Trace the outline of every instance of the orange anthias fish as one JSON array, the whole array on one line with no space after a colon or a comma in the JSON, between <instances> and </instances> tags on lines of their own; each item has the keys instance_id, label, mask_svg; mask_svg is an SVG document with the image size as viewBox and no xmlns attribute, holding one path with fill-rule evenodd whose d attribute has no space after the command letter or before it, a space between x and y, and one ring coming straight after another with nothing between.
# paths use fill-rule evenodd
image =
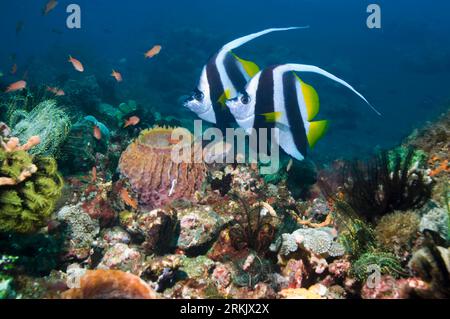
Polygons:
<instances>
[{"instance_id":1,"label":"orange anthias fish","mask_svg":"<svg viewBox=\"0 0 450 319\"><path fill-rule=\"evenodd\" d=\"M92 182L96 182L97 178L97 170L96 166L93 166L92 171Z\"/></svg>"},{"instance_id":2,"label":"orange anthias fish","mask_svg":"<svg viewBox=\"0 0 450 319\"><path fill-rule=\"evenodd\" d=\"M43 14L46 15L56 7L58 3L56 0L49 0L46 5L43 11Z\"/></svg>"},{"instance_id":3,"label":"orange anthias fish","mask_svg":"<svg viewBox=\"0 0 450 319\"><path fill-rule=\"evenodd\" d=\"M11 75L15 75L17 72L18 67L16 63L15 62L10 71L10 73Z\"/></svg>"},{"instance_id":4,"label":"orange anthias fish","mask_svg":"<svg viewBox=\"0 0 450 319\"><path fill-rule=\"evenodd\" d=\"M56 95L57 96L64 96L65 94L65 92L61 89L55 87L51 87L47 86L47 91L48 91Z\"/></svg>"},{"instance_id":5,"label":"orange anthias fish","mask_svg":"<svg viewBox=\"0 0 450 319\"><path fill-rule=\"evenodd\" d=\"M160 45L155 45L154 47L145 53L145 57L147 58L151 58L155 56L160 53L160 52L162 48Z\"/></svg>"},{"instance_id":6,"label":"orange anthias fish","mask_svg":"<svg viewBox=\"0 0 450 319\"><path fill-rule=\"evenodd\" d=\"M120 191L120 196L121 198L126 204L134 209L137 209L137 201L130 196L128 192L125 188L122 188Z\"/></svg>"},{"instance_id":7,"label":"orange anthias fish","mask_svg":"<svg viewBox=\"0 0 450 319\"><path fill-rule=\"evenodd\" d=\"M72 63L72 64L75 69L76 70L80 72L83 72L84 70L84 68L81 62L71 56L69 56L69 62Z\"/></svg>"},{"instance_id":8,"label":"orange anthias fish","mask_svg":"<svg viewBox=\"0 0 450 319\"><path fill-rule=\"evenodd\" d=\"M132 116L127 120L125 121L124 128L128 127L129 126L133 126L137 125L140 121L140 118L136 116Z\"/></svg>"},{"instance_id":9,"label":"orange anthias fish","mask_svg":"<svg viewBox=\"0 0 450 319\"><path fill-rule=\"evenodd\" d=\"M171 145L173 145L177 144L182 140L178 139L173 139L169 137L168 139L168 143Z\"/></svg>"},{"instance_id":10,"label":"orange anthias fish","mask_svg":"<svg viewBox=\"0 0 450 319\"><path fill-rule=\"evenodd\" d=\"M123 80L121 73L118 72L114 70L112 70L112 72L111 76L115 78L117 82L122 82Z\"/></svg>"},{"instance_id":11,"label":"orange anthias fish","mask_svg":"<svg viewBox=\"0 0 450 319\"><path fill-rule=\"evenodd\" d=\"M94 125L93 132L94 137L98 140L101 140L102 136L101 132L98 126Z\"/></svg>"},{"instance_id":12,"label":"orange anthias fish","mask_svg":"<svg viewBox=\"0 0 450 319\"><path fill-rule=\"evenodd\" d=\"M5 93L10 92L18 91L23 89L26 88L27 83L25 81L21 80L22 81L18 81L8 86L8 87L5 92Z\"/></svg>"}]
</instances>

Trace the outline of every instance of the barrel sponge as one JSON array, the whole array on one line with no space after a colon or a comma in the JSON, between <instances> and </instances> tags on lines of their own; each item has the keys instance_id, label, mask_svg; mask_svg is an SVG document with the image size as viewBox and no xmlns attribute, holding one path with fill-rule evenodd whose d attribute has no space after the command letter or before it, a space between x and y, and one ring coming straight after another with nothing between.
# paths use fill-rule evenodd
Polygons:
<instances>
[{"instance_id":1,"label":"barrel sponge","mask_svg":"<svg viewBox=\"0 0 450 319\"><path fill-rule=\"evenodd\" d=\"M79 279L79 286L68 290L62 293L62 298L67 299L155 299L156 295L151 287L137 276L135 275L118 270L105 270L100 269L96 270L87 270L85 274Z\"/></svg>"},{"instance_id":2,"label":"barrel sponge","mask_svg":"<svg viewBox=\"0 0 450 319\"><path fill-rule=\"evenodd\" d=\"M193 136L185 129L179 128L156 127L151 129L143 131L136 140L132 142L122 154L119 163L119 170L123 179L126 179L135 193L142 208L150 209L159 208L177 199L194 200L194 195L196 191L200 191L206 175L206 167L204 163L200 161L194 161L193 142ZM182 145L189 146L191 150L186 158L189 159L179 163L172 159L172 152L176 145L179 150ZM184 139L172 139L172 133L183 132Z\"/></svg>"},{"instance_id":3,"label":"barrel sponge","mask_svg":"<svg viewBox=\"0 0 450 319\"><path fill-rule=\"evenodd\" d=\"M33 232L44 226L54 209L56 202L60 196L63 185L63 180L57 170L57 165L55 160L50 157L34 157L24 150L18 148L13 150L0 147L0 232L5 232L28 233Z\"/></svg>"}]
</instances>

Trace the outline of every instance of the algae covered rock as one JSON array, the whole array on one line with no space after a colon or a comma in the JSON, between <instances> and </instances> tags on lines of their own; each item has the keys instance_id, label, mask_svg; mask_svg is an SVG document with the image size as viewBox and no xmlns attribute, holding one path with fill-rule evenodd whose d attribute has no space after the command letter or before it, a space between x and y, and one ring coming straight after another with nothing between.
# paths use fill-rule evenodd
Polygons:
<instances>
[{"instance_id":1,"label":"algae covered rock","mask_svg":"<svg viewBox=\"0 0 450 319\"><path fill-rule=\"evenodd\" d=\"M125 244L121 243L117 243L108 249L105 253L101 261L97 267L97 269L114 269L132 273L136 275L140 275L143 269L143 257L139 251Z\"/></svg>"},{"instance_id":2,"label":"algae covered rock","mask_svg":"<svg viewBox=\"0 0 450 319\"><path fill-rule=\"evenodd\" d=\"M198 250L204 248L209 243L213 241L225 224L225 220L212 210L211 206L196 206L189 208L178 211L178 216L180 228L180 233L177 242L177 247L183 250L190 251Z\"/></svg>"},{"instance_id":3,"label":"algae covered rock","mask_svg":"<svg viewBox=\"0 0 450 319\"><path fill-rule=\"evenodd\" d=\"M65 224L66 228L66 238L67 238L65 246L66 254L66 258L75 258L81 260L86 258L89 256L91 247L99 231L99 223L97 220L93 219L86 213L85 213L80 204L75 206L64 206L57 214L57 220Z\"/></svg>"},{"instance_id":4,"label":"algae covered rock","mask_svg":"<svg viewBox=\"0 0 450 319\"><path fill-rule=\"evenodd\" d=\"M450 232L449 227L449 213L443 208L438 205L435 202L431 201L421 209L422 215L419 226L420 231L423 232L426 230L430 230L436 233L445 240L446 240Z\"/></svg>"}]
</instances>

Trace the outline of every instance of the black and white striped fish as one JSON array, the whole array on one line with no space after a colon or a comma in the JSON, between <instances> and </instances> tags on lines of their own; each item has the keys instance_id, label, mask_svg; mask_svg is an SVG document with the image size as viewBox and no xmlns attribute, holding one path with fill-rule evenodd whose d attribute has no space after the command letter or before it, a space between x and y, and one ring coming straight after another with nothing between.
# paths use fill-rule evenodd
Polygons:
<instances>
[{"instance_id":1,"label":"black and white striped fish","mask_svg":"<svg viewBox=\"0 0 450 319\"><path fill-rule=\"evenodd\" d=\"M225 101L236 96L238 92L242 91L250 79L259 72L259 68L255 63L241 59L231 51L254 39L266 34L277 31L284 31L309 27L289 27L287 28L274 28L268 29L236 39L223 46L219 52L212 56L208 62L203 68L199 82L197 87L189 98L184 102L184 106L188 108L199 116L203 120L216 124L217 127L224 128L235 121L225 105Z\"/></svg>"},{"instance_id":2,"label":"black and white striped fish","mask_svg":"<svg viewBox=\"0 0 450 319\"><path fill-rule=\"evenodd\" d=\"M302 160L306 156L308 147L313 147L325 133L328 127L328 121L324 120L318 121L312 121L319 111L319 98L314 88L301 80L294 72L313 72L329 78L349 88L367 103L376 113L380 115L378 111L372 107L364 97L346 82L331 74L315 66L298 64L285 64L267 68L255 75L249 82L243 92L233 99L226 100L226 104L239 126L245 130L248 134L252 134L260 128L278 128L279 134L274 137L277 144L288 154L298 160Z\"/></svg>"}]
</instances>

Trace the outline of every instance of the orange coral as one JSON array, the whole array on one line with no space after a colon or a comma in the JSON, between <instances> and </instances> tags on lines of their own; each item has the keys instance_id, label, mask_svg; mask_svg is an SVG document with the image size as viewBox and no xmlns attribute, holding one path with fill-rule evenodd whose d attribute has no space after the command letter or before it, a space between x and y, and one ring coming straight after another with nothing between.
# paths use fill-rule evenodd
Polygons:
<instances>
[{"instance_id":1,"label":"orange coral","mask_svg":"<svg viewBox=\"0 0 450 319\"><path fill-rule=\"evenodd\" d=\"M206 174L206 168L203 162L195 163L193 151L190 155L191 161L178 163L172 159L172 152L176 146L180 143L187 145L193 141L192 136L189 131L185 130L190 138L185 141L177 138L175 144L172 135L175 129L171 128L157 127L152 129L143 131L137 139L132 143L128 147L121 156L119 164L119 170L122 176L127 179L132 189L136 193L139 204L145 208L150 209L161 207L176 199L186 199L193 200L195 192L200 190Z\"/></svg>"},{"instance_id":2,"label":"orange coral","mask_svg":"<svg viewBox=\"0 0 450 319\"><path fill-rule=\"evenodd\" d=\"M429 160L429 164L435 167L436 168L433 168L429 174L429 176L435 176L441 173L442 172L448 172L450 171L450 167L449 162L446 158L446 160L442 160L438 157L435 155Z\"/></svg>"},{"instance_id":3,"label":"orange coral","mask_svg":"<svg viewBox=\"0 0 450 319\"><path fill-rule=\"evenodd\" d=\"M135 275L118 270L106 270L101 269L97 270L88 270L80 279L80 283L79 288L72 288L62 293L62 298L67 299L156 299L156 295L151 287L137 276Z\"/></svg>"}]
</instances>

